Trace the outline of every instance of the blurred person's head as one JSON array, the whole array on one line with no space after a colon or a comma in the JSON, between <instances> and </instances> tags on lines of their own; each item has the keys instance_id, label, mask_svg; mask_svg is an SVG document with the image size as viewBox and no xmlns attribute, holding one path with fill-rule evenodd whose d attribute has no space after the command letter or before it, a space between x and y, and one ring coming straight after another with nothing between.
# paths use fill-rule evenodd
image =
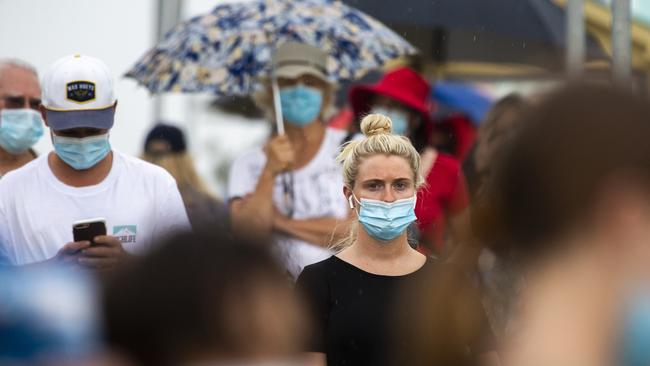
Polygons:
<instances>
[{"instance_id":1,"label":"blurred person's head","mask_svg":"<svg viewBox=\"0 0 650 366\"><path fill-rule=\"evenodd\" d=\"M92 168L105 158L111 150L108 133L113 126L117 102L114 96L113 79L108 68L101 60L85 55L76 54L63 57L54 63L43 78L43 97L41 112L46 124L50 129L55 152L60 159L75 170L84 170Z\"/></svg>"},{"instance_id":2,"label":"blurred person's head","mask_svg":"<svg viewBox=\"0 0 650 366\"><path fill-rule=\"evenodd\" d=\"M401 67L386 73L380 81L373 85L360 85L351 89L349 99L354 112L359 120L369 113L373 113L387 115L392 121L394 133L400 135L409 137L418 151L422 151L428 142L428 131L430 120L430 109L429 105L430 87L429 83L415 71L406 67Z\"/></svg>"},{"instance_id":3,"label":"blurred person's head","mask_svg":"<svg viewBox=\"0 0 650 366\"><path fill-rule=\"evenodd\" d=\"M526 106L527 102L523 97L514 93L506 96L497 101L491 108L486 115L480 126L476 143L475 160L475 168L479 176L488 174L491 165L494 161L498 152L503 145L508 136L512 135L516 124L519 122L519 116Z\"/></svg>"},{"instance_id":4,"label":"blurred person's head","mask_svg":"<svg viewBox=\"0 0 650 366\"><path fill-rule=\"evenodd\" d=\"M121 271L108 281L105 292L105 316L108 343L142 365L219 364L252 364L263 361L291 360L299 350L304 328L303 310L298 304L285 274L275 262L264 245L236 240L222 233L179 235L137 262Z\"/></svg>"},{"instance_id":5,"label":"blurred person's head","mask_svg":"<svg viewBox=\"0 0 650 366\"><path fill-rule=\"evenodd\" d=\"M517 260L531 261L571 252L575 249L603 250L618 259L616 263L636 264L650 268L650 247L646 244L650 237L650 145L646 140L650 133L650 104L645 99L627 92L603 86L578 85L563 88L541 100L522 115L523 124L519 125L511 143L507 146L488 191L489 201L479 216L479 232L487 241L503 244L495 250Z\"/></svg>"},{"instance_id":6,"label":"blurred person's head","mask_svg":"<svg viewBox=\"0 0 650 366\"><path fill-rule=\"evenodd\" d=\"M351 209L357 210L359 221L366 233L377 240L391 241L394 235L404 233L407 227L414 219L415 194L425 181L420 173L420 156L407 137L392 134L392 125L389 117L378 114L369 114L361 121L361 129L366 138L361 140L348 142L336 160L342 164L344 185L343 192ZM411 213L388 225L384 222L373 222L370 211L379 209L375 206L394 204L398 201L403 203L402 211ZM351 244L356 240L357 230L355 224L349 237L338 245L339 249Z\"/></svg>"},{"instance_id":7,"label":"blurred person's head","mask_svg":"<svg viewBox=\"0 0 650 366\"><path fill-rule=\"evenodd\" d=\"M184 201L191 204L193 196L187 191L200 192L210 196L204 183L196 171L192 157L188 154L185 136L181 129L173 125L162 123L157 123L149 132L146 137L144 147L143 160L159 166L168 171L175 179Z\"/></svg>"},{"instance_id":8,"label":"blurred person's head","mask_svg":"<svg viewBox=\"0 0 650 366\"><path fill-rule=\"evenodd\" d=\"M650 104L647 99L627 91L601 85L573 85L561 89L541 99L522 114L522 122L503 152L502 161L497 165L486 191L486 205L479 210L478 233L486 244L512 265L519 266L526 281L519 295L524 306L518 308L510 353L512 364L525 364L536 361L548 364L647 364L650 359L650 305L650 245L650 145L646 142L650 133Z\"/></svg>"},{"instance_id":9,"label":"blurred person's head","mask_svg":"<svg viewBox=\"0 0 650 366\"><path fill-rule=\"evenodd\" d=\"M334 102L334 91L335 87L327 72L327 54L315 47L303 43L287 42L278 46L272 58L272 72L277 79L280 101L286 128L303 128L314 123L322 123L327 117L328 110ZM273 98L270 78L265 81L263 89L255 95L256 102L266 111L269 116L274 116L273 108Z\"/></svg>"},{"instance_id":10,"label":"blurred person's head","mask_svg":"<svg viewBox=\"0 0 650 366\"><path fill-rule=\"evenodd\" d=\"M0 149L10 154L16 155L24 153L36 143L43 134L43 121L39 112L41 101L41 91L36 70L30 65L20 60L0 59Z\"/></svg>"}]
</instances>

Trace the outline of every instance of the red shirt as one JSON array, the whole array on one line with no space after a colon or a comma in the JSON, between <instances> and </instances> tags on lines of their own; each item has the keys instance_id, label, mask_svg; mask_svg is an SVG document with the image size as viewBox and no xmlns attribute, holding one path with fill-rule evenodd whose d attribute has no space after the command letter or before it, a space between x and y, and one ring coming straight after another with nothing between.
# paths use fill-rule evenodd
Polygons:
<instances>
[{"instance_id":1,"label":"red shirt","mask_svg":"<svg viewBox=\"0 0 650 366\"><path fill-rule=\"evenodd\" d=\"M469 204L469 199L465 179L462 173L460 163L453 157L439 153L431 169L426 178L426 185L418 191L416 208L417 224L421 235L420 246L419 250L425 254L429 254L435 251L441 251L444 246L445 240L446 217L461 213Z\"/></svg>"}]
</instances>

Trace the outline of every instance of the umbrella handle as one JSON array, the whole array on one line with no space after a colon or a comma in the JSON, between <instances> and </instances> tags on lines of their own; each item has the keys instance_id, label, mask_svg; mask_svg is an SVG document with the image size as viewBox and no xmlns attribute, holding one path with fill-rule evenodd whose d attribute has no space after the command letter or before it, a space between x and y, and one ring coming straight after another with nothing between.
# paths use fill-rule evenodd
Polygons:
<instances>
[{"instance_id":1,"label":"umbrella handle","mask_svg":"<svg viewBox=\"0 0 650 366\"><path fill-rule=\"evenodd\" d=\"M279 87L277 83L277 78L274 73L272 77L272 90L274 106L277 132L279 135L283 135L285 132L283 122L283 117L282 113L280 97L279 92Z\"/></svg>"}]
</instances>

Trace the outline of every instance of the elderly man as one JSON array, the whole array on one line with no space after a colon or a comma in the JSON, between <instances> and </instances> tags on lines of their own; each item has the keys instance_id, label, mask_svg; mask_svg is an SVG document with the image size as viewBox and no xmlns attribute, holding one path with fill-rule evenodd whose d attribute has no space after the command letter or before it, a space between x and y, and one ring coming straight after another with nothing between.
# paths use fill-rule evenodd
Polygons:
<instances>
[{"instance_id":1,"label":"elderly man","mask_svg":"<svg viewBox=\"0 0 650 366\"><path fill-rule=\"evenodd\" d=\"M41 91L36 70L24 61L5 59L0 61L0 177L10 171L18 168L35 159L36 155L31 148L40 138L43 133L43 122L39 110Z\"/></svg>"},{"instance_id":2,"label":"elderly man","mask_svg":"<svg viewBox=\"0 0 650 366\"><path fill-rule=\"evenodd\" d=\"M41 111L46 124L50 129L54 150L31 162L22 168L8 173L0 182L0 262L21 265L50 261L85 266L96 269L107 269L120 264L131 253L142 253L174 232L191 229L175 180L163 169L112 149L109 140L109 132L113 125L117 103L113 90L113 79L106 65L98 59L83 55L71 55L58 60L43 78L43 100ZM73 223L89 220L101 226L84 240L73 241Z\"/></svg>"}]
</instances>

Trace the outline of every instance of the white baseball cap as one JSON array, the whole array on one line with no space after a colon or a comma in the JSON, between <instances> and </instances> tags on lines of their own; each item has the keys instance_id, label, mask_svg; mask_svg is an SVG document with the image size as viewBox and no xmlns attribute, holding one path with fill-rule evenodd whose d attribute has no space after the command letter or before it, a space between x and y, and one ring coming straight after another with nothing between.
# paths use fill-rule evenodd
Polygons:
<instances>
[{"instance_id":1,"label":"white baseball cap","mask_svg":"<svg viewBox=\"0 0 650 366\"><path fill-rule=\"evenodd\" d=\"M116 101L114 96L113 79L107 66L99 59L85 55L73 54L62 58L55 62L43 77L42 101L49 126L55 130L60 130L83 127L110 129L113 125Z\"/></svg>"}]
</instances>

